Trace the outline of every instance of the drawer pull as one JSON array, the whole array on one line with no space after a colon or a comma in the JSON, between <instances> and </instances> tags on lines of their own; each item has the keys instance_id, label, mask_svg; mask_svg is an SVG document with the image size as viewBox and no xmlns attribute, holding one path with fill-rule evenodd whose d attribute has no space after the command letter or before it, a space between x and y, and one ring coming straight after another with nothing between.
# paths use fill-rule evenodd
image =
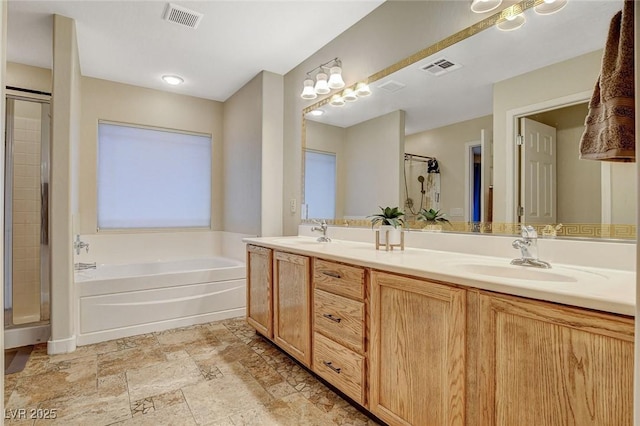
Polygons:
<instances>
[{"instance_id":1,"label":"drawer pull","mask_svg":"<svg viewBox=\"0 0 640 426\"><path fill-rule=\"evenodd\" d=\"M335 367L333 366L332 362L324 361L323 360L323 364L338 374L340 374L341 370L341 368Z\"/></svg>"},{"instance_id":2,"label":"drawer pull","mask_svg":"<svg viewBox=\"0 0 640 426\"><path fill-rule=\"evenodd\" d=\"M324 317L328 319L337 323L339 323L341 322L341 318L336 317L331 314L323 314L323 318Z\"/></svg>"},{"instance_id":3,"label":"drawer pull","mask_svg":"<svg viewBox=\"0 0 640 426\"><path fill-rule=\"evenodd\" d=\"M331 271L321 271L321 273L325 275L333 278L340 279L341 277L341 275L339 273Z\"/></svg>"}]
</instances>

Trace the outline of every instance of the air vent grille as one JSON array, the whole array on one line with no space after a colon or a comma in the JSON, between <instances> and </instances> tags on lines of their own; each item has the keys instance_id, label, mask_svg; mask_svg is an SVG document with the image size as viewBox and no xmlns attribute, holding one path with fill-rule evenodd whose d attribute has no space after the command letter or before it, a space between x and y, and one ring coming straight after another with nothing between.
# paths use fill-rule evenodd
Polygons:
<instances>
[{"instance_id":1,"label":"air vent grille","mask_svg":"<svg viewBox=\"0 0 640 426\"><path fill-rule=\"evenodd\" d=\"M453 62L445 58L441 58L426 65L421 66L420 69L431 75L438 76L445 74L454 70L462 67L462 65Z\"/></svg>"},{"instance_id":2,"label":"air vent grille","mask_svg":"<svg viewBox=\"0 0 640 426\"><path fill-rule=\"evenodd\" d=\"M203 16L203 14L186 8L184 7L169 3L166 8L164 15L164 19L168 21L173 23L191 28L197 28Z\"/></svg>"},{"instance_id":3,"label":"air vent grille","mask_svg":"<svg viewBox=\"0 0 640 426\"><path fill-rule=\"evenodd\" d=\"M378 86L379 89L386 91L390 93L393 93L398 91L405 87L406 87L406 85L402 83L396 81L390 80Z\"/></svg>"}]
</instances>

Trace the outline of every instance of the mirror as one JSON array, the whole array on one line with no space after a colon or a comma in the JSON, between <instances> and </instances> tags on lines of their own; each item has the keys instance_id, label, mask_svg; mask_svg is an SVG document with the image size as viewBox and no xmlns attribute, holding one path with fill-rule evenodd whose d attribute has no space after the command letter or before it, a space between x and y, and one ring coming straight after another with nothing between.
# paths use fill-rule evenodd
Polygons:
<instances>
[{"instance_id":1,"label":"mirror","mask_svg":"<svg viewBox=\"0 0 640 426\"><path fill-rule=\"evenodd\" d=\"M611 17L622 8L622 1L569 1L565 8L552 15L539 15L532 9L524 10L525 26L513 31L501 31L494 26L481 31L479 23L466 30L473 35L460 40L459 33L439 44L449 46L439 51L435 45L427 49L425 54L397 72L393 66L376 74L369 84L372 94L333 108L326 99L306 108L303 121L305 162L303 219L319 218L334 219L334 224L367 225L366 216L375 213L379 206L402 206L410 222L421 208L441 210L453 224L445 230L503 233L514 233L522 222L531 223L559 236L624 238L635 238L636 163L609 163L578 159L578 147L589 100L600 71L602 53ZM547 184L548 202L535 204L543 191L542 178L521 165L522 149L517 145L518 135L538 130L538 124L546 129L553 128L557 155L552 187ZM324 156L330 159L331 166L321 173L311 157ZM499 14L487 19L502 20ZM315 206L329 206L321 212ZM412 228L423 225L411 222ZM323 115L313 115L319 109Z\"/></svg>"}]
</instances>

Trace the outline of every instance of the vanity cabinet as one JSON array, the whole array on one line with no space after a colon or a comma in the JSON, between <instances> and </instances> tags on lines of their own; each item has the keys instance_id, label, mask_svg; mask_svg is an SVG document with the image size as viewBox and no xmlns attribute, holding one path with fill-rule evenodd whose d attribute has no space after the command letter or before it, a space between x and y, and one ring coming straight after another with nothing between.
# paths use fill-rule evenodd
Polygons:
<instances>
[{"instance_id":1,"label":"vanity cabinet","mask_svg":"<svg viewBox=\"0 0 640 426\"><path fill-rule=\"evenodd\" d=\"M273 260L273 253L271 249L266 248L253 245L247 245L247 291L246 314L247 322L260 333L269 339L273 338L272 282Z\"/></svg>"},{"instance_id":2,"label":"vanity cabinet","mask_svg":"<svg viewBox=\"0 0 640 426\"><path fill-rule=\"evenodd\" d=\"M371 274L372 288L371 300L370 385L370 411L390 425L464 425L466 396L465 388L466 332L466 290L455 287L373 270Z\"/></svg>"},{"instance_id":3,"label":"vanity cabinet","mask_svg":"<svg viewBox=\"0 0 640 426\"><path fill-rule=\"evenodd\" d=\"M366 340L366 276L364 268L318 259L314 259L313 274L314 293L313 298L313 329L313 371L331 383L359 404L366 406L367 375L366 362L367 349Z\"/></svg>"},{"instance_id":4,"label":"vanity cabinet","mask_svg":"<svg viewBox=\"0 0 640 426\"><path fill-rule=\"evenodd\" d=\"M274 254L273 272L274 276L273 304L274 308L273 333L274 342L304 365L311 367L311 337L310 314L311 310L310 261L310 257L277 251Z\"/></svg>"},{"instance_id":5,"label":"vanity cabinet","mask_svg":"<svg viewBox=\"0 0 640 426\"><path fill-rule=\"evenodd\" d=\"M481 418L479 423L483 425L631 425L633 418L633 386L634 320L629 318L514 297L481 292L479 298L480 319L479 328L479 392Z\"/></svg>"}]
</instances>

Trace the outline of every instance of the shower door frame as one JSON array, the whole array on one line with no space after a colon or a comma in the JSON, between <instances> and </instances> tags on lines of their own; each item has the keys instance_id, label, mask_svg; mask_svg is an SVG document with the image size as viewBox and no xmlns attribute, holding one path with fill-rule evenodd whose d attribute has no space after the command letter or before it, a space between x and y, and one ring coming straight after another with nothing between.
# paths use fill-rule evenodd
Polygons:
<instances>
[{"instance_id":1,"label":"shower door frame","mask_svg":"<svg viewBox=\"0 0 640 426\"><path fill-rule=\"evenodd\" d=\"M51 130L51 94L7 87L7 91L5 99L6 107L5 122L6 126L5 147L5 186L4 197L5 205L4 209L5 217L4 258L5 266L4 270L5 288L3 306L5 311L9 305L12 313L11 318L5 318L5 347L11 346L11 341L20 346L39 342L44 338L48 338L50 315L50 259L48 207L49 193L50 170ZM40 168L40 260L40 308L38 321L14 325L13 318L13 181L14 157L14 107L15 101L35 102L41 104ZM7 330L17 331L26 328L34 329L25 335L11 338L7 334ZM11 224L9 232L5 224Z\"/></svg>"}]
</instances>

